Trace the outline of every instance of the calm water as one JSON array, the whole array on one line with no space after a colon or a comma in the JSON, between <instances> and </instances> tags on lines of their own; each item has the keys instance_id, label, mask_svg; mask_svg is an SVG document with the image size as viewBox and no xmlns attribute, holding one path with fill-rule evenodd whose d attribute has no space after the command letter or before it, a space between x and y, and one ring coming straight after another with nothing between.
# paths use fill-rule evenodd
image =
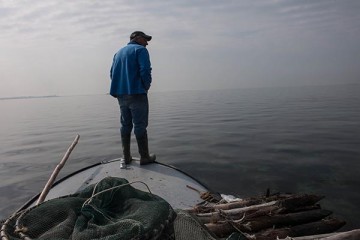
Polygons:
<instances>
[{"instance_id":1,"label":"calm water","mask_svg":"<svg viewBox=\"0 0 360 240\"><path fill-rule=\"evenodd\" d=\"M176 166L194 176L215 191L246 197L264 194L269 187L274 192L313 193L326 196L320 203L323 207L334 211L334 215L347 221L346 229L359 228L360 176L360 86L347 86L221 90L213 91L189 91L150 94L150 116L149 137L151 151L156 153L159 161ZM31 197L42 189L51 173L77 134L81 135L80 141L59 177L90 164L119 157L121 153L118 125L119 113L117 102L111 97L104 95L83 96L31 99L0 100L1 119L0 162L0 218L5 218ZM136 152L134 139L132 147L134 156Z\"/></svg>"}]
</instances>

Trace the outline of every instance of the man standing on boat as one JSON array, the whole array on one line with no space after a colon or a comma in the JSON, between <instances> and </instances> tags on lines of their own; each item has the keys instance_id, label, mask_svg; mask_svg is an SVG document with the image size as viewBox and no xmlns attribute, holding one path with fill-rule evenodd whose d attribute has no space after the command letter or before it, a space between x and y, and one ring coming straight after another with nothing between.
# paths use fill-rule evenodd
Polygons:
<instances>
[{"instance_id":1,"label":"man standing on boat","mask_svg":"<svg viewBox=\"0 0 360 240\"><path fill-rule=\"evenodd\" d=\"M122 48L114 55L113 62L110 72L111 82L110 95L117 98L120 106L121 118L121 126L120 130L122 143L123 155L126 164L129 164L132 160L130 149L131 135L132 130L134 127L134 132L137 142L140 155L140 164L143 165L155 162L156 156L149 154L148 145L147 127L148 125L149 107L147 93L152 82L150 57L146 47L153 36L146 35L144 32L136 31L130 35L130 41L126 46Z\"/></svg>"}]
</instances>

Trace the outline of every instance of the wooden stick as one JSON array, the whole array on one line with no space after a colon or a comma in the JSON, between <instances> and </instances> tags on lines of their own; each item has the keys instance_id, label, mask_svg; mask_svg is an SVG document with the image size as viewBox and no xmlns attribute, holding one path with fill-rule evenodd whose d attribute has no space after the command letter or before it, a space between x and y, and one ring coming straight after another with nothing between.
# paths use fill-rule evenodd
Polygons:
<instances>
[{"instance_id":1,"label":"wooden stick","mask_svg":"<svg viewBox=\"0 0 360 240\"><path fill-rule=\"evenodd\" d=\"M255 233L267 229L275 228L279 226L294 226L320 220L330 215L333 212L326 210L313 210L304 212L287 214L283 215L265 216L254 219L249 220L238 220L224 221L220 221L216 223L205 223L206 227L217 236L223 236L223 234L230 234L238 229L244 232L250 233Z\"/></svg>"},{"instance_id":2,"label":"wooden stick","mask_svg":"<svg viewBox=\"0 0 360 240\"><path fill-rule=\"evenodd\" d=\"M205 224L206 228L211 232L217 236L219 238L224 238L228 237L231 233L236 232L238 232L237 228L238 229L241 231L248 231L243 225L239 225L236 223L231 224L230 222L224 222L216 224L212 223ZM233 227L236 226L236 228Z\"/></svg>"},{"instance_id":3,"label":"wooden stick","mask_svg":"<svg viewBox=\"0 0 360 240\"><path fill-rule=\"evenodd\" d=\"M295 195L287 194L282 194L280 195L275 195L264 198L264 197L251 198L247 199L243 199L238 201L227 203L218 204L213 206L214 209L229 210L229 209L240 208L253 205L256 205L268 202L280 200L289 198L294 196Z\"/></svg>"},{"instance_id":4,"label":"wooden stick","mask_svg":"<svg viewBox=\"0 0 360 240\"><path fill-rule=\"evenodd\" d=\"M345 223L344 221L333 218L323 219L316 222L312 222L287 228L283 228L275 229L270 228L262 232L255 234L256 240L265 240L281 238L286 238L287 236L292 237L296 237L308 235L314 235L334 232L335 231L342 227Z\"/></svg>"},{"instance_id":5,"label":"wooden stick","mask_svg":"<svg viewBox=\"0 0 360 240\"><path fill-rule=\"evenodd\" d=\"M318 210L314 210L295 213L284 214L274 215L267 215L251 219L246 222L246 224L252 232L257 232L264 229L274 227L272 228L276 228L286 226L291 226L303 224L320 220L332 214L332 212L327 210L320 209Z\"/></svg>"},{"instance_id":6,"label":"wooden stick","mask_svg":"<svg viewBox=\"0 0 360 240\"><path fill-rule=\"evenodd\" d=\"M355 229L350 231L344 232L337 232L328 234L314 235L311 236L297 237L291 239L295 240L315 240L319 239L326 240L353 240L360 239L360 229ZM281 240L286 240L284 239L278 239Z\"/></svg>"},{"instance_id":7,"label":"wooden stick","mask_svg":"<svg viewBox=\"0 0 360 240\"><path fill-rule=\"evenodd\" d=\"M222 210L220 213L220 211L208 213L203 213L197 214L197 217L214 217L214 216L223 214L228 216L232 216L245 213L246 212L253 210L257 210L261 208L270 206L275 205L279 202L275 201L270 201L272 202L262 203L264 204L254 205L250 206L236 209Z\"/></svg>"},{"instance_id":8,"label":"wooden stick","mask_svg":"<svg viewBox=\"0 0 360 240\"><path fill-rule=\"evenodd\" d=\"M199 220L204 224L211 223L216 223L220 221L227 220L236 221L244 218L245 222L246 220L267 215L278 212L279 207L276 205L271 205L273 206L269 206L256 209L251 209L248 211L233 215L225 215L223 211L213 212L212 211L213 215L209 216L200 216L196 215Z\"/></svg>"},{"instance_id":9,"label":"wooden stick","mask_svg":"<svg viewBox=\"0 0 360 240\"><path fill-rule=\"evenodd\" d=\"M273 201L278 201L277 205L282 209L283 213L298 211L302 208L306 208L310 206L313 207L315 203L323 199L323 196L312 195L306 194L296 194L298 195L290 194L283 194L279 195L275 195L265 198L262 197L256 198L245 199L234 202L218 204L214 205L206 206L202 205L196 206L191 209L186 209L187 212L198 214L199 213L207 213L212 212L218 210L226 210L237 209L250 206L257 205ZM197 192L199 190L193 189Z\"/></svg>"},{"instance_id":10,"label":"wooden stick","mask_svg":"<svg viewBox=\"0 0 360 240\"><path fill-rule=\"evenodd\" d=\"M62 169L70 155L72 151L75 147L78 142L80 135L77 135L73 142L68 149L63 158L58 165L57 165L52 174L41 193L36 203L36 206L44 201L54 182L61 169Z\"/></svg>"}]
</instances>

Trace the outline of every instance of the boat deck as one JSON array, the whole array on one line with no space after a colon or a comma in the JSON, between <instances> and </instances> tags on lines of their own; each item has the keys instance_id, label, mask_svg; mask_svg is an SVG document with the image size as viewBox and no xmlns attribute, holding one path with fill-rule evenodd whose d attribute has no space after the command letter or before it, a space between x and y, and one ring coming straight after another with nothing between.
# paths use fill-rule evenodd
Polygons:
<instances>
[{"instance_id":1,"label":"boat deck","mask_svg":"<svg viewBox=\"0 0 360 240\"><path fill-rule=\"evenodd\" d=\"M76 192L83 189L89 185L96 183L108 176L124 178L130 182L134 182L131 186L144 191L148 191L148 187L152 193L161 197L171 204L174 209L183 209L190 208L203 201L200 197L199 193L187 187L188 185L202 192L208 191L208 189L200 183L188 175L173 167L164 164L158 163L140 166L138 158L136 159L124 169L120 169L120 159L116 159L111 161L102 163L83 170L81 170L72 175L61 180L51 189L46 198L45 201L62 196L65 196Z\"/></svg>"}]
</instances>

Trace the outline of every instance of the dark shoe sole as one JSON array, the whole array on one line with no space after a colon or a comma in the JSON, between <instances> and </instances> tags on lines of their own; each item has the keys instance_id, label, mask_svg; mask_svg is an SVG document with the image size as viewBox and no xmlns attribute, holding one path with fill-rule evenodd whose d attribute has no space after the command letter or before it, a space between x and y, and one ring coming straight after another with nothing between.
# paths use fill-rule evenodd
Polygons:
<instances>
[{"instance_id":1,"label":"dark shoe sole","mask_svg":"<svg viewBox=\"0 0 360 240\"><path fill-rule=\"evenodd\" d=\"M151 161L153 160L149 160L141 161L140 159L140 165L145 165L155 163L155 160Z\"/></svg>"}]
</instances>

